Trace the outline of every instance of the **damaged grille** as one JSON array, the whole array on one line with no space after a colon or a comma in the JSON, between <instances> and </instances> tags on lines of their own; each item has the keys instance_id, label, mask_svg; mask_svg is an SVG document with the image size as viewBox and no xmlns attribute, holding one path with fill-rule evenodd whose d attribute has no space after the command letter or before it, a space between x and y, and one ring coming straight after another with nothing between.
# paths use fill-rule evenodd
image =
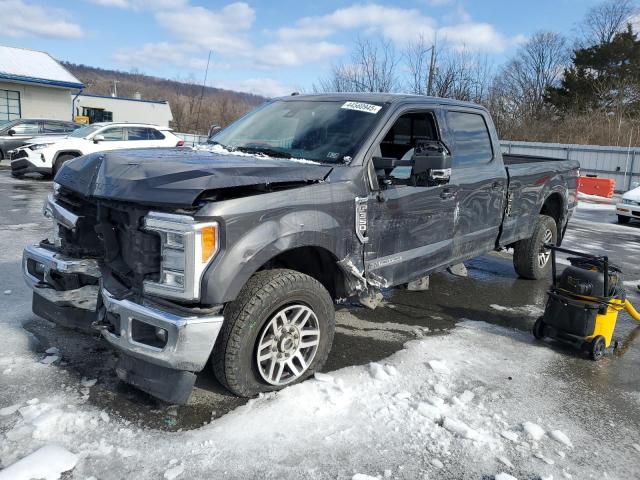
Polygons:
<instances>
[{"instance_id":1,"label":"damaged grille","mask_svg":"<svg viewBox=\"0 0 640 480\"><path fill-rule=\"evenodd\" d=\"M66 209L80 217L76 230L71 230L57 225L62 253L74 257L91 257L100 260L104 277L111 275L126 287L137 293L141 293L144 279L157 281L160 269L160 237L154 233L147 232L142 229L144 218L150 210L122 203L90 198L85 198L62 188L58 193L56 201Z\"/></svg>"}]
</instances>

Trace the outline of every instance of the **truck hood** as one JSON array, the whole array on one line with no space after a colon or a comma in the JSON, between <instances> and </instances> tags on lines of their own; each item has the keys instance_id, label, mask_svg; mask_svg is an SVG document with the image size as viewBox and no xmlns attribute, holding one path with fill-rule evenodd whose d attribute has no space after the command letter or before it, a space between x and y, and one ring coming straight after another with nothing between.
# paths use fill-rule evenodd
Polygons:
<instances>
[{"instance_id":1,"label":"truck hood","mask_svg":"<svg viewBox=\"0 0 640 480\"><path fill-rule=\"evenodd\" d=\"M84 196L162 206L191 207L200 195L208 191L236 187L315 182L324 180L331 170L332 166L308 163L302 161L241 154L225 154L182 148L149 148L151 149L119 150L89 154L67 162L55 177L55 182Z\"/></svg>"}]
</instances>

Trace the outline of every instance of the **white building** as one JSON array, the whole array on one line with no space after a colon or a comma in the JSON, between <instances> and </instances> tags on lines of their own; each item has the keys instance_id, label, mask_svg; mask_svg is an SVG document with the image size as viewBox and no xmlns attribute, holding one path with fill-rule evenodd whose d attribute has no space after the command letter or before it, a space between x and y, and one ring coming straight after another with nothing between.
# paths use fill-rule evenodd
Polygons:
<instances>
[{"instance_id":1,"label":"white building","mask_svg":"<svg viewBox=\"0 0 640 480\"><path fill-rule=\"evenodd\" d=\"M63 120L72 120L78 117L87 117L90 122L104 121L148 123L167 127L173 118L168 102L93 95L82 93L84 84L48 54L44 52L0 45L0 122L20 118L39 118Z\"/></svg>"},{"instance_id":2,"label":"white building","mask_svg":"<svg viewBox=\"0 0 640 480\"><path fill-rule=\"evenodd\" d=\"M42 118L62 120L71 120L73 114L70 101L71 95L77 93L83 88L83 84L59 63L45 52L4 46L0 46L0 122L18 118Z\"/></svg>"},{"instance_id":3,"label":"white building","mask_svg":"<svg viewBox=\"0 0 640 480\"><path fill-rule=\"evenodd\" d=\"M147 123L167 127L173 118L169 104L165 101L145 100L138 98L127 98L103 96L88 94L81 94L75 99L74 108L74 116L87 117L91 123L105 121Z\"/></svg>"}]
</instances>

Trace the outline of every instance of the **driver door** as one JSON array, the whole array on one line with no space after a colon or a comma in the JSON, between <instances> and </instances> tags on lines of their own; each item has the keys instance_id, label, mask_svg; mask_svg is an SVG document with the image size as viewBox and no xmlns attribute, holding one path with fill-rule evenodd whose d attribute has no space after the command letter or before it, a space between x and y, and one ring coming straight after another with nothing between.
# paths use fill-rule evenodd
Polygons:
<instances>
[{"instance_id":1,"label":"driver door","mask_svg":"<svg viewBox=\"0 0 640 480\"><path fill-rule=\"evenodd\" d=\"M396 167L387 178L378 177L380 190L372 192L367 199L367 229L368 241L365 245L364 254L365 271L368 279L380 282L383 287L398 285L412 281L448 265L451 259L456 189L454 185L414 186L410 182L411 167ZM402 159L410 159L417 142L427 140L441 140L438 125L439 111L431 109L427 110L412 109L398 114L387 130L382 135L372 155Z\"/></svg>"}]
</instances>

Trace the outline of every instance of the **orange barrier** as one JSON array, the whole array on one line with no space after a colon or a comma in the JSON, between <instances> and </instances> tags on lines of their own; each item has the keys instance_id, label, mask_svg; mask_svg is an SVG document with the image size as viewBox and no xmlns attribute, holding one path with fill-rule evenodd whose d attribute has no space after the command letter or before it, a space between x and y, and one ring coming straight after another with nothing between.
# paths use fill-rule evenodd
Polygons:
<instances>
[{"instance_id":1,"label":"orange barrier","mask_svg":"<svg viewBox=\"0 0 640 480\"><path fill-rule=\"evenodd\" d=\"M599 196L609 198L613 197L615 186L615 180L606 178L589 177L581 176L578 179L578 191L586 194Z\"/></svg>"}]
</instances>

